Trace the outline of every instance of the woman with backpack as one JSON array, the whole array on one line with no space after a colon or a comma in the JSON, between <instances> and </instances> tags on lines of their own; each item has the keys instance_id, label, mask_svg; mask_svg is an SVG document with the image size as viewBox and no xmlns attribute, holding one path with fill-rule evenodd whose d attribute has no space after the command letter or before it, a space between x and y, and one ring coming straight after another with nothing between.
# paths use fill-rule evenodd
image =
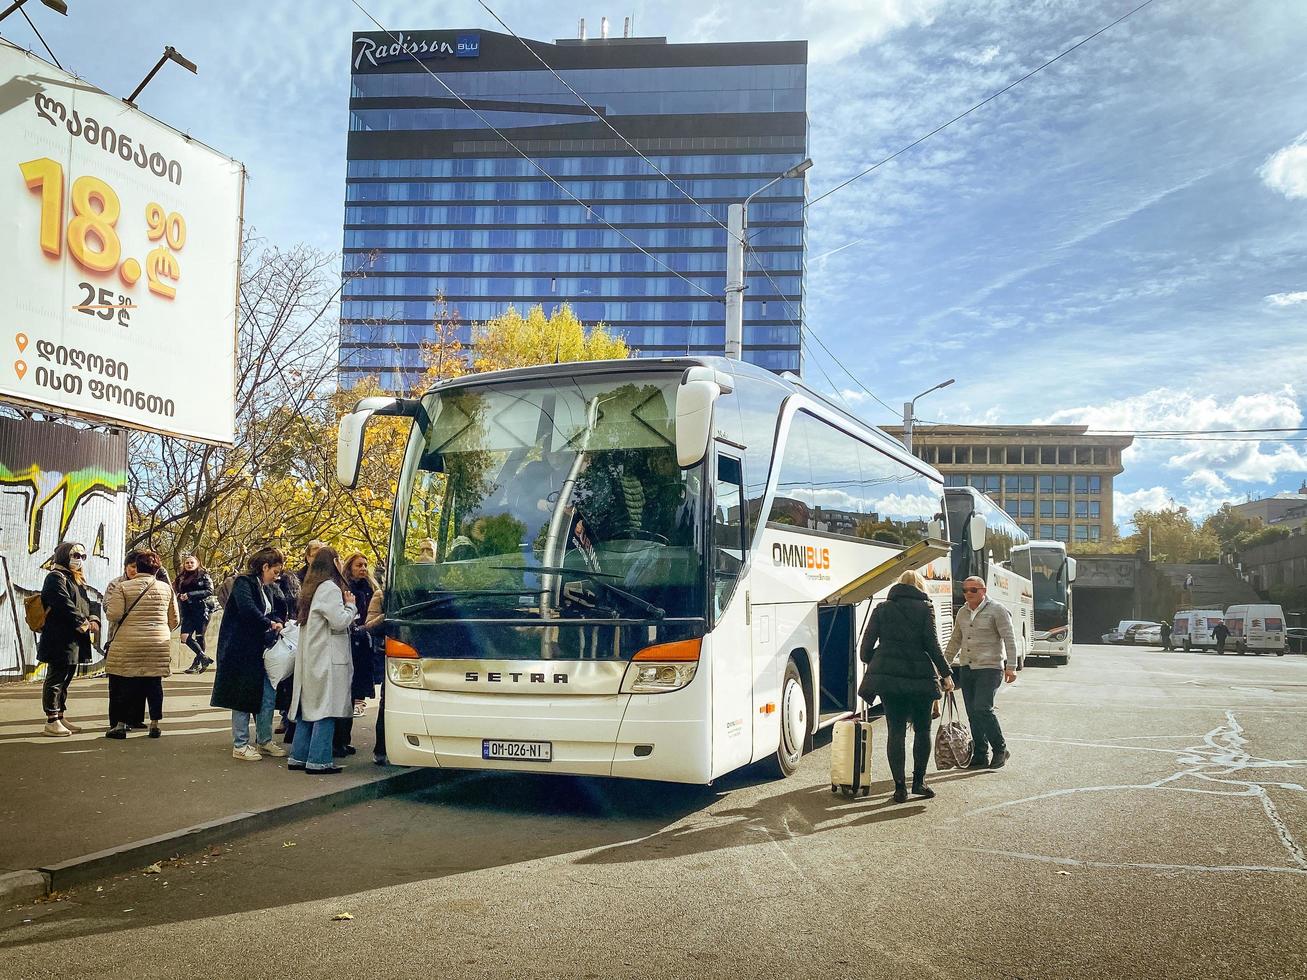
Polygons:
<instances>
[{"instance_id":1,"label":"woman with backpack","mask_svg":"<svg viewBox=\"0 0 1307 980\"><path fill-rule=\"evenodd\" d=\"M110 626L105 669L110 679L109 729L105 736L112 739L126 739L131 721L142 716L141 704L149 704L149 738L160 738L159 722L162 718L163 692L162 679L171 673L171 631L179 625L178 607L171 587L156 575L160 567L160 556L153 550L136 551L135 576L112 582L105 596L105 614Z\"/></svg>"},{"instance_id":2,"label":"woman with backpack","mask_svg":"<svg viewBox=\"0 0 1307 980\"><path fill-rule=\"evenodd\" d=\"M207 656L205 635L212 612L211 603L215 591L213 580L195 554L184 555L174 586L180 612L181 642L194 653L193 663L183 672L190 674L202 673L215 662Z\"/></svg>"},{"instance_id":3,"label":"woman with backpack","mask_svg":"<svg viewBox=\"0 0 1307 980\"><path fill-rule=\"evenodd\" d=\"M42 585L41 602L45 615L38 643L38 661L47 665L42 692L42 702L47 721L42 734L53 737L65 737L81 731L80 727L66 720L65 713L68 689L79 665L92 660L92 635L100 630L99 620L93 616L83 573L87 552L83 543L65 542L57 547L51 560L51 569Z\"/></svg>"},{"instance_id":4,"label":"woman with backpack","mask_svg":"<svg viewBox=\"0 0 1307 980\"><path fill-rule=\"evenodd\" d=\"M943 655L936 632L933 606L925 591L925 582L916 571L903 572L884 602L874 608L863 640L860 657L868 666L858 694L869 703L878 694L884 706L888 730L886 744L887 758L895 785L893 799L895 803L907 802L908 792L905 776L906 730L910 722L914 730L912 794L928 799L936 795L924 783L931 750L932 703L953 688L952 673Z\"/></svg>"}]
</instances>

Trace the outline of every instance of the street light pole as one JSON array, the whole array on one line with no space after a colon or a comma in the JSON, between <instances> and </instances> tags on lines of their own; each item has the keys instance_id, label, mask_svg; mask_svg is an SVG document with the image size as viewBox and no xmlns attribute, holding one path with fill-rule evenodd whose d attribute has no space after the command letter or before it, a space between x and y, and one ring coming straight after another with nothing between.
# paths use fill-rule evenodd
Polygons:
<instances>
[{"instance_id":1,"label":"street light pole","mask_svg":"<svg viewBox=\"0 0 1307 980\"><path fill-rule=\"evenodd\" d=\"M919 394L909 401L904 402L903 409L904 446L910 453L912 450L912 437L914 417L915 402L930 393L953 384L956 380L951 378Z\"/></svg>"},{"instance_id":2,"label":"street light pole","mask_svg":"<svg viewBox=\"0 0 1307 980\"><path fill-rule=\"evenodd\" d=\"M749 195L742 204L733 204L728 207L725 303L726 310L725 357L733 359L740 359L742 352L743 295L745 288L745 259L747 219L747 208L752 199L768 189L780 180L800 176L813 166L813 162L809 157L783 172Z\"/></svg>"},{"instance_id":3,"label":"street light pole","mask_svg":"<svg viewBox=\"0 0 1307 980\"><path fill-rule=\"evenodd\" d=\"M141 92L155 76L167 61L171 60L192 73L197 73L197 66L178 52L174 47L168 44L159 60L128 97L124 100L126 104L135 107L135 101Z\"/></svg>"}]
</instances>

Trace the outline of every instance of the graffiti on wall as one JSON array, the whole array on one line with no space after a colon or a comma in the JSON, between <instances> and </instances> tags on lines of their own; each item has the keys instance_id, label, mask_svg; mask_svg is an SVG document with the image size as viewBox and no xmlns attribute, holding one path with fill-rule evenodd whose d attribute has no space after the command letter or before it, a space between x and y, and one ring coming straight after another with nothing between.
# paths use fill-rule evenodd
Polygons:
<instances>
[{"instance_id":1,"label":"graffiti on wall","mask_svg":"<svg viewBox=\"0 0 1307 980\"><path fill-rule=\"evenodd\" d=\"M89 550L85 573L93 601L98 603L111 579L120 574L126 534L127 486L125 433L79 429L52 421L0 418L0 559L0 676L19 676L36 664L35 637L26 627L21 606L25 597L41 590L47 571L44 567L60 541L82 541Z\"/></svg>"}]
</instances>

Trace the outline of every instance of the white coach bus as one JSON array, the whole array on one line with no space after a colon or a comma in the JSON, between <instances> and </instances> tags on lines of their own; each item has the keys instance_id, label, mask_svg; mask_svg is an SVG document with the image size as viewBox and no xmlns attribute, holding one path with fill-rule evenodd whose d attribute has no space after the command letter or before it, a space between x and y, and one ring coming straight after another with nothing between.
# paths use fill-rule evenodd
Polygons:
<instances>
[{"instance_id":1,"label":"white coach bus","mask_svg":"<svg viewBox=\"0 0 1307 980\"><path fill-rule=\"evenodd\" d=\"M631 777L703 784L750 762L771 759L782 776L792 774L815 732L856 709L857 644L872 603L907 568L924 572L945 622L951 594L940 475L885 434L857 420L792 379L719 357L554 365L471 376L443 383L419 400L368 398L340 423L337 478L354 486L363 450L363 429L372 414L414 419L397 492L386 587L386 751L395 764Z\"/></svg>"},{"instance_id":2,"label":"white coach bus","mask_svg":"<svg viewBox=\"0 0 1307 980\"><path fill-rule=\"evenodd\" d=\"M1018 647L1016 669L1022 669L1031 650L1034 627L1033 593L1028 553L1014 550L1029 543L1029 536L990 498L971 487L947 487L945 496L952 547L953 611L959 610L963 605L962 582L966 577L977 576L986 581L987 597L1004 605L1010 613Z\"/></svg>"},{"instance_id":3,"label":"white coach bus","mask_svg":"<svg viewBox=\"0 0 1307 980\"><path fill-rule=\"evenodd\" d=\"M1033 541L1026 545L1018 545L1012 549L1011 567L1022 573L1029 569L1033 600L1033 639L1029 656L1049 658L1055 665L1066 665L1071 657L1073 626L1072 586L1076 576L1076 560L1068 555L1065 543L1058 541Z\"/></svg>"}]
</instances>

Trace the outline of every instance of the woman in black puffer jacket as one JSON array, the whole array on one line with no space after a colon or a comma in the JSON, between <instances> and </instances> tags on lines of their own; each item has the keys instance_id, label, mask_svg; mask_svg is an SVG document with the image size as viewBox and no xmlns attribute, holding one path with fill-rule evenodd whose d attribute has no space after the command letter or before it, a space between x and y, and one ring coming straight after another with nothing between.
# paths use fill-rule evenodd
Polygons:
<instances>
[{"instance_id":1,"label":"woman in black puffer jacket","mask_svg":"<svg viewBox=\"0 0 1307 980\"><path fill-rule=\"evenodd\" d=\"M923 782L931 750L931 718L933 701L941 697L941 677L943 692L953 689L950 669L939 646L932 605L924 590L925 582L918 573L908 570L891 589L887 600L873 610L861 647L861 658L868 666L858 693L868 702L878 694L884 705L888 731L886 745L889 766L895 783L894 802L906 802L908 795L905 777L906 728L910 721L914 729L912 794L929 799L935 795Z\"/></svg>"}]
</instances>

